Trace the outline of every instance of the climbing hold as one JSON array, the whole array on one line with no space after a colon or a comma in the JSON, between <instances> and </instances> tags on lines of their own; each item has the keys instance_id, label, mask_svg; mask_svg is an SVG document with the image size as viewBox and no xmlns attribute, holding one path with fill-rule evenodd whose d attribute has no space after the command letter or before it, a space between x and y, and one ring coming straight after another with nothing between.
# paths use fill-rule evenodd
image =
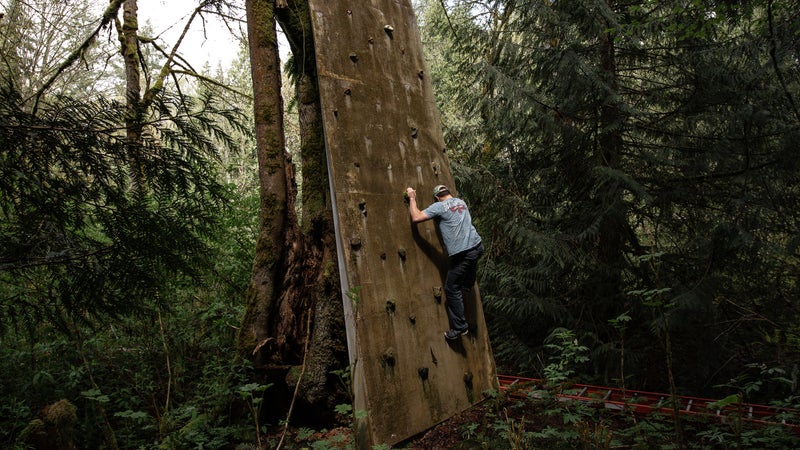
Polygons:
<instances>
[{"instance_id":1,"label":"climbing hold","mask_svg":"<svg viewBox=\"0 0 800 450\"><path fill-rule=\"evenodd\" d=\"M361 247L362 243L360 239L361 238L352 238L350 241L351 248L354 250L359 250Z\"/></svg>"},{"instance_id":2,"label":"climbing hold","mask_svg":"<svg viewBox=\"0 0 800 450\"><path fill-rule=\"evenodd\" d=\"M388 299L386 302L386 309L387 313L392 314L396 311L396 303L393 299Z\"/></svg>"},{"instance_id":3,"label":"climbing hold","mask_svg":"<svg viewBox=\"0 0 800 450\"><path fill-rule=\"evenodd\" d=\"M411 136L416 139L418 135L418 129L414 127L412 127L411 130Z\"/></svg>"},{"instance_id":4,"label":"climbing hold","mask_svg":"<svg viewBox=\"0 0 800 450\"><path fill-rule=\"evenodd\" d=\"M382 260L386 260L386 253L384 252L383 251L380 255L380 257Z\"/></svg>"},{"instance_id":5,"label":"climbing hold","mask_svg":"<svg viewBox=\"0 0 800 450\"><path fill-rule=\"evenodd\" d=\"M415 325L416 323L416 316L412 315L413 316L409 316L409 320L412 325Z\"/></svg>"},{"instance_id":6,"label":"climbing hold","mask_svg":"<svg viewBox=\"0 0 800 450\"><path fill-rule=\"evenodd\" d=\"M368 39L368 43L371 44L375 43L374 42L374 39L371 35Z\"/></svg>"},{"instance_id":7,"label":"climbing hold","mask_svg":"<svg viewBox=\"0 0 800 450\"><path fill-rule=\"evenodd\" d=\"M440 168L441 170L439 163L435 161L434 161L431 163L433 171L436 176L440 175Z\"/></svg>"},{"instance_id":8,"label":"climbing hold","mask_svg":"<svg viewBox=\"0 0 800 450\"><path fill-rule=\"evenodd\" d=\"M420 379L424 381L428 379L429 371L430 370L426 367L422 367L418 368L418 374L420 378Z\"/></svg>"},{"instance_id":9,"label":"climbing hold","mask_svg":"<svg viewBox=\"0 0 800 450\"><path fill-rule=\"evenodd\" d=\"M355 63L356 62L359 60L358 56L355 52L351 52L349 56L350 60Z\"/></svg>"},{"instance_id":10,"label":"climbing hold","mask_svg":"<svg viewBox=\"0 0 800 450\"><path fill-rule=\"evenodd\" d=\"M464 373L463 381L464 381L466 387L470 389L472 388L473 382L473 374L469 371Z\"/></svg>"},{"instance_id":11,"label":"climbing hold","mask_svg":"<svg viewBox=\"0 0 800 450\"><path fill-rule=\"evenodd\" d=\"M424 71L422 70L421 69L418 73L418 77L421 79L425 78L424 77Z\"/></svg>"},{"instance_id":12,"label":"climbing hold","mask_svg":"<svg viewBox=\"0 0 800 450\"><path fill-rule=\"evenodd\" d=\"M367 215L366 205L366 201L364 200L362 200L358 205L360 211L363 216L366 217Z\"/></svg>"},{"instance_id":13,"label":"climbing hold","mask_svg":"<svg viewBox=\"0 0 800 450\"><path fill-rule=\"evenodd\" d=\"M384 26L384 28L385 32L391 37L394 30L393 26L392 26L388 24Z\"/></svg>"},{"instance_id":14,"label":"climbing hold","mask_svg":"<svg viewBox=\"0 0 800 450\"><path fill-rule=\"evenodd\" d=\"M394 366L396 362L396 361L393 348L389 348L383 353L382 358L384 362L385 363L390 366Z\"/></svg>"},{"instance_id":15,"label":"climbing hold","mask_svg":"<svg viewBox=\"0 0 800 450\"><path fill-rule=\"evenodd\" d=\"M398 254L401 259L401 260L405 261L406 260L407 254L406 250L401 248L401 249L398 250Z\"/></svg>"},{"instance_id":16,"label":"climbing hold","mask_svg":"<svg viewBox=\"0 0 800 450\"><path fill-rule=\"evenodd\" d=\"M338 110L336 109L333 110L334 117L338 118Z\"/></svg>"},{"instance_id":17,"label":"climbing hold","mask_svg":"<svg viewBox=\"0 0 800 450\"><path fill-rule=\"evenodd\" d=\"M437 301L441 301L442 295L442 287L440 286L434 286L433 289L433 294Z\"/></svg>"},{"instance_id":18,"label":"climbing hold","mask_svg":"<svg viewBox=\"0 0 800 450\"><path fill-rule=\"evenodd\" d=\"M349 88L345 89L344 94L348 96L352 95L351 94L351 90L352 89Z\"/></svg>"},{"instance_id":19,"label":"climbing hold","mask_svg":"<svg viewBox=\"0 0 800 450\"><path fill-rule=\"evenodd\" d=\"M351 16L352 14L352 10L348 9L347 8L346 12L348 16Z\"/></svg>"}]
</instances>

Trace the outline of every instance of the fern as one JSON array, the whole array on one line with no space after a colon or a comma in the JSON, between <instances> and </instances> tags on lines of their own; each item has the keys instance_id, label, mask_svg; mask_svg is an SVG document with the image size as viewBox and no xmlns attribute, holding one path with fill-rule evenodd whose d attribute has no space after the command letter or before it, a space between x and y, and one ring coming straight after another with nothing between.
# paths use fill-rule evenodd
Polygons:
<instances>
[{"instance_id":1,"label":"fern","mask_svg":"<svg viewBox=\"0 0 800 450\"><path fill-rule=\"evenodd\" d=\"M115 315L145 309L156 299L165 274L190 274L207 253L202 235L209 233L228 193L218 182L212 160L219 142L231 144L213 118L217 111L212 100L162 97L140 149L142 170L147 187L135 195L130 186L128 155L123 137L124 105L100 98L88 103L61 96L40 107L36 116L25 112L16 93L4 87L0 97L0 145L5 149L0 160L0 209L4 218L0 231L0 276L6 287L0 310L3 325L16 321L33 326L41 319L63 324L68 316L83 322L94 316ZM237 116L225 112L234 123Z\"/></svg>"}]
</instances>

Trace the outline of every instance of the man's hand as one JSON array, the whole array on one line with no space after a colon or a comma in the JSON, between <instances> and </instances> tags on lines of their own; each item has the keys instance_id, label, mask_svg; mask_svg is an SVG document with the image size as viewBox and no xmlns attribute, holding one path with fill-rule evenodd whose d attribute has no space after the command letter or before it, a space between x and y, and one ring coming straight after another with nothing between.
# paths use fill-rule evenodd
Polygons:
<instances>
[{"instance_id":1,"label":"man's hand","mask_svg":"<svg viewBox=\"0 0 800 450\"><path fill-rule=\"evenodd\" d=\"M412 222L416 223L431 219L425 214L421 211L417 205L416 200L416 191L411 187L407 187L405 195L409 200L409 212ZM412 203L411 200L415 200Z\"/></svg>"}]
</instances>

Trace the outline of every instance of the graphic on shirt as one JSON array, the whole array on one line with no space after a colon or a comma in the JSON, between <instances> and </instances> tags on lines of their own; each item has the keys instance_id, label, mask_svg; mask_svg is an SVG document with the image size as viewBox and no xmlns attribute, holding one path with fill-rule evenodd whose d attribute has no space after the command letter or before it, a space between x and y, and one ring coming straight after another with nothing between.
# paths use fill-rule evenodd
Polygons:
<instances>
[{"instance_id":1,"label":"graphic on shirt","mask_svg":"<svg viewBox=\"0 0 800 450\"><path fill-rule=\"evenodd\" d=\"M458 212L459 214L463 213L464 210L466 210L466 206L462 204L458 205L452 206L448 209L452 212Z\"/></svg>"}]
</instances>

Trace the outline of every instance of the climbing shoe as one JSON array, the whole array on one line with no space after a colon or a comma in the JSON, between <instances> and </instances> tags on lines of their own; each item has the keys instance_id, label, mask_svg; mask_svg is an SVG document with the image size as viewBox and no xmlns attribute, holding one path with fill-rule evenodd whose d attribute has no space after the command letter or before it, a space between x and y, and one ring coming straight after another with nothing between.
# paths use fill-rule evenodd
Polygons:
<instances>
[{"instance_id":1,"label":"climbing shoe","mask_svg":"<svg viewBox=\"0 0 800 450\"><path fill-rule=\"evenodd\" d=\"M468 334L468 329L458 330L450 329L444 333L444 337L449 340L453 340L457 339L462 336Z\"/></svg>"}]
</instances>

